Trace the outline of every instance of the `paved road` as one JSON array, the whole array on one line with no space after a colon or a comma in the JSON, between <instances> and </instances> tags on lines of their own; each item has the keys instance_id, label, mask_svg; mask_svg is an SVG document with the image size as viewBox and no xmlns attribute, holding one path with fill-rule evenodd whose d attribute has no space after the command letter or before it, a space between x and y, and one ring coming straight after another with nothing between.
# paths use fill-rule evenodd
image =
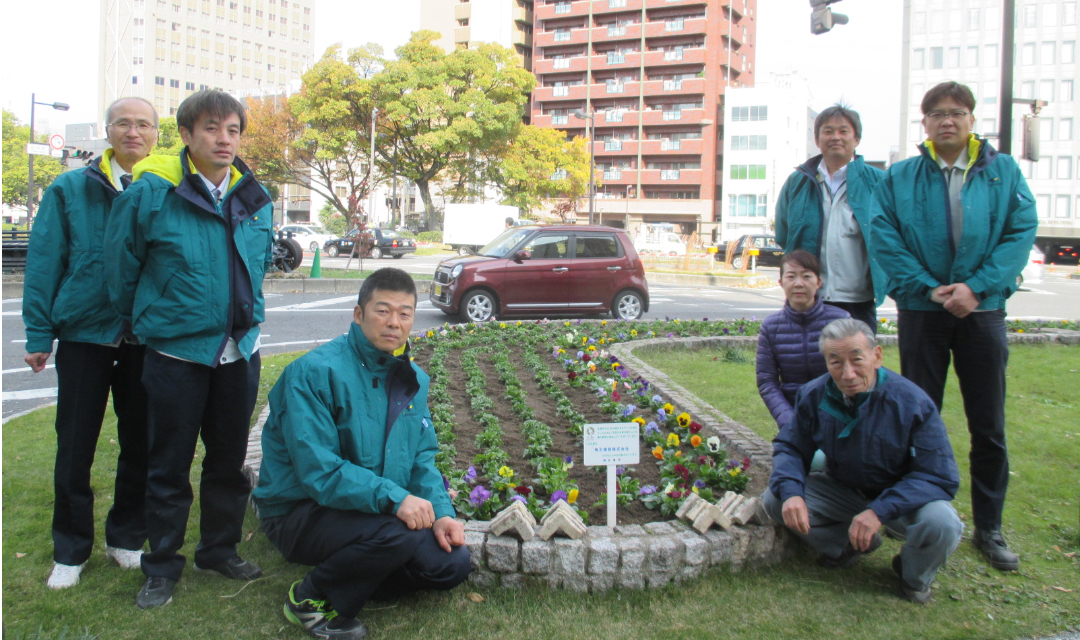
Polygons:
<instances>
[{"instance_id":1,"label":"paved road","mask_svg":"<svg viewBox=\"0 0 1080 640\"><path fill-rule=\"evenodd\" d=\"M271 354L310 349L319 343L332 339L347 329L355 302L355 296L331 294L271 294L266 298L267 318L263 328L263 354ZM645 318L679 317L684 318L761 318L782 307L783 295L779 287L759 289L654 284L650 286L652 306ZM55 401L56 373L51 367L40 374L32 374L23 362L25 337L21 316L21 299L4 299L3 304L3 419ZM1043 282L1021 291L1009 301L1010 318L1080 319L1080 280L1070 280L1059 274L1047 274ZM422 292L414 328L419 331L439 326L452 319L432 307ZM399 266L417 274L431 273L440 258L408 256L400 260L377 260L379 266ZM879 310L879 317L896 318L895 306L888 300ZM776 277L776 269L764 269L763 273Z\"/></svg>"}]
</instances>

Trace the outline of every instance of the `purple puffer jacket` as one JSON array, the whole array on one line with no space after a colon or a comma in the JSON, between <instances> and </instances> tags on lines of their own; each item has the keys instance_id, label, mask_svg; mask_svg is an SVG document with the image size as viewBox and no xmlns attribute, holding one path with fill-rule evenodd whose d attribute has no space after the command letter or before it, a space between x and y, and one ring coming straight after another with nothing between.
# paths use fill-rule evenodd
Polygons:
<instances>
[{"instance_id":1,"label":"purple puffer jacket","mask_svg":"<svg viewBox=\"0 0 1080 640\"><path fill-rule=\"evenodd\" d=\"M761 325L756 358L756 377L760 395L780 428L795 414L793 406L797 391L806 383L826 373L827 367L818 347L818 341L821 330L833 320L850 317L848 311L826 304L818 296L813 307L805 312L795 311L786 301L782 310L766 318Z\"/></svg>"}]
</instances>

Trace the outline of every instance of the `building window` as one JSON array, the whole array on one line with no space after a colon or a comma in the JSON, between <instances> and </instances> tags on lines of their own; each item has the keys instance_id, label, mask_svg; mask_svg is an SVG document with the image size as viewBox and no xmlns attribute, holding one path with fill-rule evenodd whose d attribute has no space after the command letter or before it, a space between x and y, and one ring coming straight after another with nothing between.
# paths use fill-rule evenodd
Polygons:
<instances>
[{"instance_id":1,"label":"building window","mask_svg":"<svg viewBox=\"0 0 1080 640\"><path fill-rule=\"evenodd\" d=\"M729 211L731 216L736 217L766 217L767 201L767 195L751 194L740 195L732 194L729 197Z\"/></svg>"},{"instance_id":2,"label":"building window","mask_svg":"<svg viewBox=\"0 0 1080 640\"><path fill-rule=\"evenodd\" d=\"M1033 4L1028 4L1023 7L1023 26L1026 28L1032 28L1037 26L1037 6Z\"/></svg>"},{"instance_id":3,"label":"building window","mask_svg":"<svg viewBox=\"0 0 1080 640\"><path fill-rule=\"evenodd\" d=\"M677 18L679 19L669 20L665 23L665 31L669 32L680 31L684 30L684 26L685 26L683 18Z\"/></svg>"},{"instance_id":4,"label":"building window","mask_svg":"<svg viewBox=\"0 0 1080 640\"><path fill-rule=\"evenodd\" d=\"M998 44L989 44L984 46L983 50L984 54L984 60L988 67L995 68L999 65Z\"/></svg>"},{"instance_id":5,"label":"building window","mask_svg":"<svg viewBox=\"0 0 1080 640\"><path fill-rule=\"evenodd\" d=\"M1073 118L1063 118L1059 120L1058 133L1058 139L1064 141L1069 141L1073 140Z\"/></svg>"},{"instance_id":6,"label":"building window","mask_svg":"<svg viewBox=\"0 0 1080 640\"><path fill-rule=\"evenodd\" d=\"M1047 3L1042 6L1042 27L1055 27L1057 24L1057 8L1056 3Z\"/></svg>"},{"instance_id":7,"label":"building window","mask_svg":"<svg viewBox=\"0 0 1080 640\"><path fill-rule=\"evenodd\" d=\"M1064 41L1061 43L1060 54L1060 62L1064 64L1070 64L1075 63L1075 59L1076 41Z\"/></svg>"},{"instance_id":8,"label":"building window","mask_svg":"<svg viewBox=\"0 0 1080 640\"><path fill-rule=\"evenodd\" d=\"M195 84L192 82L185 82L185 89L189 91L194 91L195 89Z\"/></svg>"},{"instance_id":9,"label":"building window","mask_svg":"<svg viewBox=\"0 0 1080 640\"><path fill-rule=\"evenodd\" d=\"M951 68L956 68L960 67L960 63L961 51L960 47L950 47L948 50L948 66Z\"/></svg>"},{"instance_id":10,"label":"building window","mask_svg":"<svg viewBox=\"0 0 1080 640\"><path fill-rule=\"evenodd\" d=\"M962 30L962 15L961 10L957 9L948 11L948 28L950 32L958 32Z\"/></svg>"},{"instance_id":11,"label":"building window","mask_svg":"<svg viewBox=\"0 0 1080 640\"><path fill-rule=\"evenodd\" d=\"M984 104L997 104L999 92L999 85L997 81L989 81L982 84L983 89L982 96L982 100Z\"/></svg>"},{"instance_id":12,"label":"building window","mask_svg":"<svg viewBox=\"0 0 1080 640\"><path fill-rule=\"evenodd\" d=\"M1074 90L1075 80L1062 80L1059 86L1058 102L1072 102L1074 99Z\"/></svg>"},{"instance_id":13,"label":"building window","mask_svg":"<svg viewBox=\"0 0 1080 640\"><path fill-rule=\"evenodd\" d=\"M968 9L967 29L970 31L977 31L981 29L980 18L980 10L976 8L977 9Z\"/></svg>"},{"instance_id":14,"label":"building window","mask_svg":"<svg viewBox=\"0 0 1080 640\"><path fill-rule=\"evenodd\" d=\"M1076 25L1077 7L1077 2L1065 2L1063 5L1062 24L1068 26Z\"/></svg>"},{"instance_id":15,"label":"building window","mask_svg":"<svg viewBox=\"0 0 1080 640\"><path fill-rule=\"evenodd\" d=\"M1071 218L1071 213L1070 208L1072 199L1071 195L1058 195L1055 199L1055 218Z\"/></svg>"},{"instance_id":16,"label":"building window","mask_svg":"<svg viewBox=\"0 0 1080 640\"><path fill-rule=\"evenodd\" d=\"M555 30L554 39L556 42L565 41L569 41L571 37L571 33L570 29L561 28Z\"/></svg>"},{"instance_id":17,"label":"building window","mask_svg":"<svg viewBox=\"0 0 1080 640\"><path fill-rule=\"evenodd\" d=\"M1036 195L1036 207L1039 218L1050 218L1051 202L1051 196L1049 195L1039 194L1041 195Z\"/></svg>"},{"instance_id":18,"label":"building window","mask_svg":"<svg viewBox=\"0 0 1080 640\"><path fill-rule=\"evenodd\" d=\"M165 81L164 77L159 76L155 76L155 85L161 86L165 86Z\"/></svg>"},{"instance_id":19,"label":"building window","mask_svg":"<svg viewBox=\"0 0 1080 640\"><path fill-rule=\"evenodd\" d=\"M730 172L730 179L749 179L754 180L766 178L766 165L732 165Z\"/></svg>"},{"instance_id":20,"label":"building window","mask_svg":"<svg viewBox=\"0 0 1080 640\"><path fill-rule=\"evenodd\" d=\"M1054 120L1053 118L1040 118L1040 141L1049 141L1053 140Z\"/></svg>"},{"instance_id":21,"label":"building window","mask_svg":"<svg viewBox=\"0 0 1080 640\"><path fill-rule=\"evenodd\" d=\"M1026 43L1022 45L1021 53L1022 65L1032 65L1036 64L1036 47L1035 43Z\"/></svg>"},{"instance_id":22,"label":"building window","mask_svg":"<svg viewBox=\"0 0 1080 640\"><path fill-rule=\"evenodd\" d=\"M1045 100L1052 101L1052 97L1054 96L1054 80L1041 80L1039 87L1039 97Z\"/></svg>"},{"instance_id":23,"label":"building window","mask_svg":"<svg viewBox=\"0 0 1080 640\"><path fill-rule=\"evenodd\" d=\"M169 82L169 86L172 88L179 88L179 80L177 79L170 79Z\"/></svg>"},{"instance_id":24,"label":"building window","mask_svg":"<svg viewBox=\"0 0 1080 640\"><path fill-rule=\"evenodd\" d=\"M979 46L969 46L966 50L966 58L967 56L966 66L970 68L976 67L978 66L979 52Z\"/></svg>"},{"instance_id":25,"label":"building window","mask_svg":"<svg viewBox=\"0 0 1080 640\"><path fill-rule=\"evenodd\" d=\"M913 49L911 62L913 70L921 70L925 68L925 49L921 48Z\"/></svg>"},{"instance_id":26,"label":"building window","mask_svg":"<svg viewBox=\"0 0 1080 640\"><path fill-rule=\"evenodd\" d=\"M1057 160L1057 177L1061 180L1067 180L1072 178L1072 163L1073 159L1072 156L1060 156Z\"/></svg>"},{"instance_id":27,"label":"building window","mask_svg":"<svg viewBox=\"0 0 1080 640\"><path fill-rule=\"evenodd\" d=\"M996 119L992 118L980 120L981 124L981 131L984 136L992 135L997 133L997 123Z\"/></svg>"},{"instance_id":28,"label":"building window","mask_svg":"<svg viewBox=\"0 0 1080 640\"><path fill-rule=\"evenodd\" d=\"M132 79L131 84L133 85L137 85L139 80L138 76L132 76Z\"/></svg>"},{"instance_id":29,"label":"building window","mask_svg":"<svg viewBox=\"0 0 1080 640\"><path fill-rule=\"evenodd\" d=\"M926 12L914 12L912 15L912 33L925 33L926 29Z\"/></svg>"},{"instance_id":30,"label":"building window","mask_svg":"<svg viewBox=\"0 0 1080 640\"><path fill-rule=\"evenodd\" d=\"M570 13L572 8L570 2L559 2L555 4L555 14L563 14Z\"/></svg>"},{"instance_id":31,"label":"building window","mask_svg":"<svg viewBox=\"0 0 1080 640\"><path fill-rule=\"evenodd\" d=\"M944 65L944 51L943 47L930 47L930 69L942 69Z\"/></svg>"}]
</instances>

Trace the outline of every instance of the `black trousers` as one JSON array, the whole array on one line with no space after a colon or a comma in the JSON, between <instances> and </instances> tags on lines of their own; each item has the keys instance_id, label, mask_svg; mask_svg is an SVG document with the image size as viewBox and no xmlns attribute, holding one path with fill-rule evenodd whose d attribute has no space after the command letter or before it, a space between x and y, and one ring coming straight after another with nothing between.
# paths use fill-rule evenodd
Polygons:
<instances>
[{"instance_id":1,"label":"black trousers","mask_svg":"<svg viewBox=\"0 0 1080 640\"><path fill-rule=\"evenodd\" d=\"M971 444L969 457L973 516L976 529L991 530L1000 528L1008 481L1008 460L1005 431L1005 401L1008 352L1004 310L974 312L961 319L947 312L899 310L898 324L901 373L925 391L941 410L951 355L961 391Z\"/></svg>"},{"instance_id":2,"label":"black trousers","mask_svg":"<svg viewBox=\"0 0 1080 640\"><path fill-rule=\"evenodd\" d=\"M55 356L58 385L56 422L57 450L54 477L55 496L52 529L55 562L68 565L80 565L90 557L94 538L94 497L90 482L91 470L110 392L113 397L113 408L117 418L117 438L120 450L117 465L113 503L105 523L106 543L111 546L134 550L142 549L146 539L145 494L147 471L147 407L141 377L145 347L123 343L118 347L76 342L60 341Z\"/></svg>"},{"instance_id":3,"label":"black trousers","mask_svg":"<svg viewBox=\"0 0 1080 640\"><path fill-rule=\"evenodd\" d=\"M449 590L463 582L472 569L468 547L453 547L449 554L439 546L431 529L410 530L397 516L338 510L319 505L313 501L304 501L285 516L262 519L262 530L289 562L316 566L305 579L330 602L339 615L354 618L369 599L391 599L421 589Z\"/></svg>"},{"instance_id":4,"label":"black trousers","mask_svg":"<svg viewBox=\"0 0 1080 640\"><path fill-rule=\"evenodd\" d=\"M193 494L189 477L197 442L201 435L205 450L200 482L201 517L200 522L200 541L195 551L195 564L205 567L219 563L234 555L241 539L244 514L251 486L242 469L246 454L250 420L257 397L260 368L259 354L214 368L165 356L151 349L147 349L143 373L149 408L149 465L146 496L147 524L150 552L142 555L142 570L148 576L162 576L179 580L187 559L178 552L183 545Z\"/></svg>"},{"instance_id":5,"label":"black trousers","mask_svg":"<svg viewBox=\"0 0 1080 640\"><path fill-rule=\"evenodd\" d=\"M848 302L830 301L826 300L825 303L845 310L850 314L853 319L860 320L866 323L873 331L876 336L877 331L877 325L876 302L872 300L864 302Z\"/></svg>"}]
</instances>

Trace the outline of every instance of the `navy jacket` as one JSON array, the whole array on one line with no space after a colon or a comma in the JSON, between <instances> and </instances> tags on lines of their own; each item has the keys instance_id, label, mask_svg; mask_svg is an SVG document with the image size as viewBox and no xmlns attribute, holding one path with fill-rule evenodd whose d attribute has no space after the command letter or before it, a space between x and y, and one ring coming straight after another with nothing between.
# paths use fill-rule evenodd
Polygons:
<instances>
[{"instance_id":1,"label":"navy jacket","mask_svg":"<svg viewBox=\"0 0 1080 640\"><path fill-rule=\"evenodd\" d=\"M932 400L913 383L894 372L880 368L875 389L857 395L853 411L846 408L842 394L827 374L803 386L796 399L796 418L785 424L774 440L773 465L770 489L782 502L793 496L804 496L805 479L816 450L821 449L826 456L827 472L832 478L864 495L870 502L868 507L884 522L906 515L933 501L953 499L959 486L958 470L945 427Z\"/></svg>"},{"instance_id":2,"label":"navy jacket","mask_svg":"<svg viewBox=\"0 0 1080 640\"><path fill-rule=\"evenodd\" d=\"M850 317L848 311L825 303L818 296L813 307L805 312L795 311L787 302L779 312L771 315L764 320L760 328L756 362L757 383L760 395L779 427L783 427L795 414L794 405L797 392L803 385L827 372L827 366L818 346L818 340L822 329L833 320Z\"/></svg>"}]
</instances>

